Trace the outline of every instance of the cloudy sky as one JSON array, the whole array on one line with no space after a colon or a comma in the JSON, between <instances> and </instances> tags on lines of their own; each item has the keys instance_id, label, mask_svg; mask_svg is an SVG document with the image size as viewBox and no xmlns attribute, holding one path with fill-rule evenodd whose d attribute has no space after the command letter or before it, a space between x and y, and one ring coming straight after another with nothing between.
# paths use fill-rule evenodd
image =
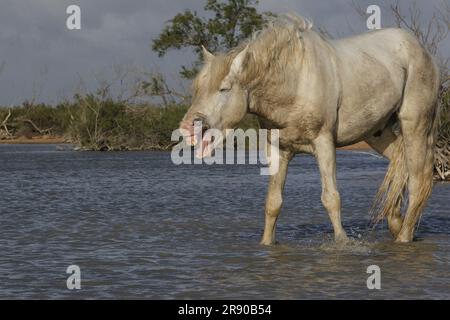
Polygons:
<instances>
[{"instance_id":1,"label":"cloudy sky","mask_svg":"<svg viewBox=\"0 0 450 320\"><path fill-rule=\"evenodd\" d=\"M0 0L0 105L16 104L33 97L38 101L54 103L63 99L71 97L77 88L93 89L101 81L109 78L114 66L128 66L132 68L161 71L167 76L171 85L179 85L178 72L180 65L189 64L193 57L188 50L171 52L161 59L151 51L151 40L159 34L166 22L176 14L186 9L192 9L201 13L205 0ZM326 28L332 34L342 36L360 32L366 32L365 21L357 15L350 5L351 0L260 0L259 10L278 12L294 11L313 20L315 24ZM67 30L66 25L66 8L73 3L81 7L82 30ZM364 0L358 1L364 9L370 4L378 4L382 9L382 26L389 26L392 22L392 18L388 12L388 7L393 1ZM417 5L423 12L424 20L430 17L433 10L449 0L416 0ZM450 57L450 39L447 38L440 52ZM414 1L402 0L402 4L406 9Z\"/></svg>"}]
</instances>

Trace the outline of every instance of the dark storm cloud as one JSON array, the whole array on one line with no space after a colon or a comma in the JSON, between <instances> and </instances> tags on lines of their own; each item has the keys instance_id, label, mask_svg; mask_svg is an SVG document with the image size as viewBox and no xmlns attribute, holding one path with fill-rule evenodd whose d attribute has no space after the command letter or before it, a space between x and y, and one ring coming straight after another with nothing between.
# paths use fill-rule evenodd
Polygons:
<instances>
[{"instance_id":1,"label":"dark storm cloud","mask_svg":"<svg viewBox=\"0 0 450 320\"><path fill-rule=\"evenodd\" d=\"M150 49L151 40L157 36L166 22L177 13L185 9L201 11L205 0L181 0L177 1L161 0L80 0L2 0L0 10L0 65L5 64L0 76L0 105L19 103L34 96L43 101L54 102L71 96L81 78L89 89L94 87L99 76L108 77L111 66L124 64L150 69L158 69L167 75L172 83L177 82L177 72L181 64L189 64L192 60L192 55L186 50L171 52L163 58L158 58ZM327 28L333 35L344 35L365 31L365 21L357 16L349 4L351 0L260 0L260 9L278 12L294 11L313 19L315 24ZM66 9L69 4L80 5L82 12L82 31L70 31L65 28ZM419 6L427 17L442 0L418 1ZM388 5L389 1L361 1L363 8L370 4ZM383 26L391 23L389 15L383 15ZM450 47L448 39L444 47L448 51ZM402 1L408 4L412 1Z\"/></svg>"}]
</instances>

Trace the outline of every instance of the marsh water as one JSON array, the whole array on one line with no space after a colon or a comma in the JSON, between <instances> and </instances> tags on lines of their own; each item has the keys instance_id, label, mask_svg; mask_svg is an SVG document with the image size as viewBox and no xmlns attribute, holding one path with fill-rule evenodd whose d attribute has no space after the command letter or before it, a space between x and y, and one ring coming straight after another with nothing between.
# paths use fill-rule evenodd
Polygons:
<instances>
[{"instance_id":1,"label":"marsh water","mask_svg":"<svg viewBox=\"0 0 450 320\"><path fill-rule=\"evenodd\" d=\"M332 240L332 227L320 201L320 181L314 158L307 156L297 156L291 164L285 192L285 200L277 231L278 244L271 247L259 246L263 225L263 208L268 176L261 176L257 165L173 165L167 152L75 152L68 146L44 145L0 145L0 298L122 299L302 299L311 298L404 299L417 298L450 299L450 184L436 184L429 204L423 217L414 244L394 245L385 225L371 228L368 211L373 197L386 169L386 161L366 152L338 151L338 180L342 198L344 227L353 240L345 246L335 245ZM381 290L368 290L366 268L371 265L379 265L381 272ZM81 269L81 290L68 290L66 268L75 264Z\"/></svg>"}]
</instances>

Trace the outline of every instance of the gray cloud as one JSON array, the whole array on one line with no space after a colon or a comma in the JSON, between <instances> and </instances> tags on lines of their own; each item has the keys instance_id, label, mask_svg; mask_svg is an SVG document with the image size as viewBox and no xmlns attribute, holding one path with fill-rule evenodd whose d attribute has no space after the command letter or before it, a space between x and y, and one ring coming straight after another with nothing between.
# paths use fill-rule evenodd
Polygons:
<instances>
[{"instance_id":1,"label":"gray cloud","mask_svg":"<svg viewBox=\"0 0 450 320\"><path fill-rule=\"evenodd\" d=\"M160 0L77 0L2 0L0 15L0 66L4 61L5 65L0 75L0 105L19 103L34 96L40 101L55 102L72 95L77 84L82 78L88 88L94 88L96 75L100 73L108 77L112 65L126 64L148 69L158 69L168 76L172 84L178 83L177 75L180 65L190 63L194 56L187 50L171 52L163 58L159 58L150 49L151 40L157 36L166 22L177 13L185 9L192 9L201 12L204 0L180 0L176 1ZM279 12L294 11L313 19L315 23L328 29L332 34L342 36L365 31L365 23L349 5L350 0L260 0L259 10ZM65 28L66 7L71 4L79 4L82 11L82 31L70 31ZM443 0L417 1L426 19ZM364 8L370 4L378 4L385 9L391 1L365 1L359 1ZM384 12L382 17L384 26L392 24L392 17ZM450 44L448 38L442 49L448 55ZM412 1L402 1L407 7Z\"/></svg>"}]
</instances>

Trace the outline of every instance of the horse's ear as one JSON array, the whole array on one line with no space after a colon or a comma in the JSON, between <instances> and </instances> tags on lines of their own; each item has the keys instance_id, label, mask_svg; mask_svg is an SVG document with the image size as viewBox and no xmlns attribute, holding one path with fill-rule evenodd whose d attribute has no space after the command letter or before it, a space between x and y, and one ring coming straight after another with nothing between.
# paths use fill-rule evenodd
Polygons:
<instances>
[{"instance_id":1,"label":"horse's ear","mask_svg":"<svg viewBox=\"0 0 450 320\"><path fill-rule=\"evenodd\" d=\"M248 44L234 59L231 65L230 69L230 73L236 75L242 72L243 66L248 50Z\"/></svg>"},{"instance_id":2,"label":"horse's ear","mask_svg":"<svg viewBox=\"0 0 450 320\"><path fill-rule=\"evenodd\" d=\"M215 56L211 53L202 45L201 48L202 46L203 59L206 63L207 62L211 61L214 57Z\"/></svg>"}]
</instances>

